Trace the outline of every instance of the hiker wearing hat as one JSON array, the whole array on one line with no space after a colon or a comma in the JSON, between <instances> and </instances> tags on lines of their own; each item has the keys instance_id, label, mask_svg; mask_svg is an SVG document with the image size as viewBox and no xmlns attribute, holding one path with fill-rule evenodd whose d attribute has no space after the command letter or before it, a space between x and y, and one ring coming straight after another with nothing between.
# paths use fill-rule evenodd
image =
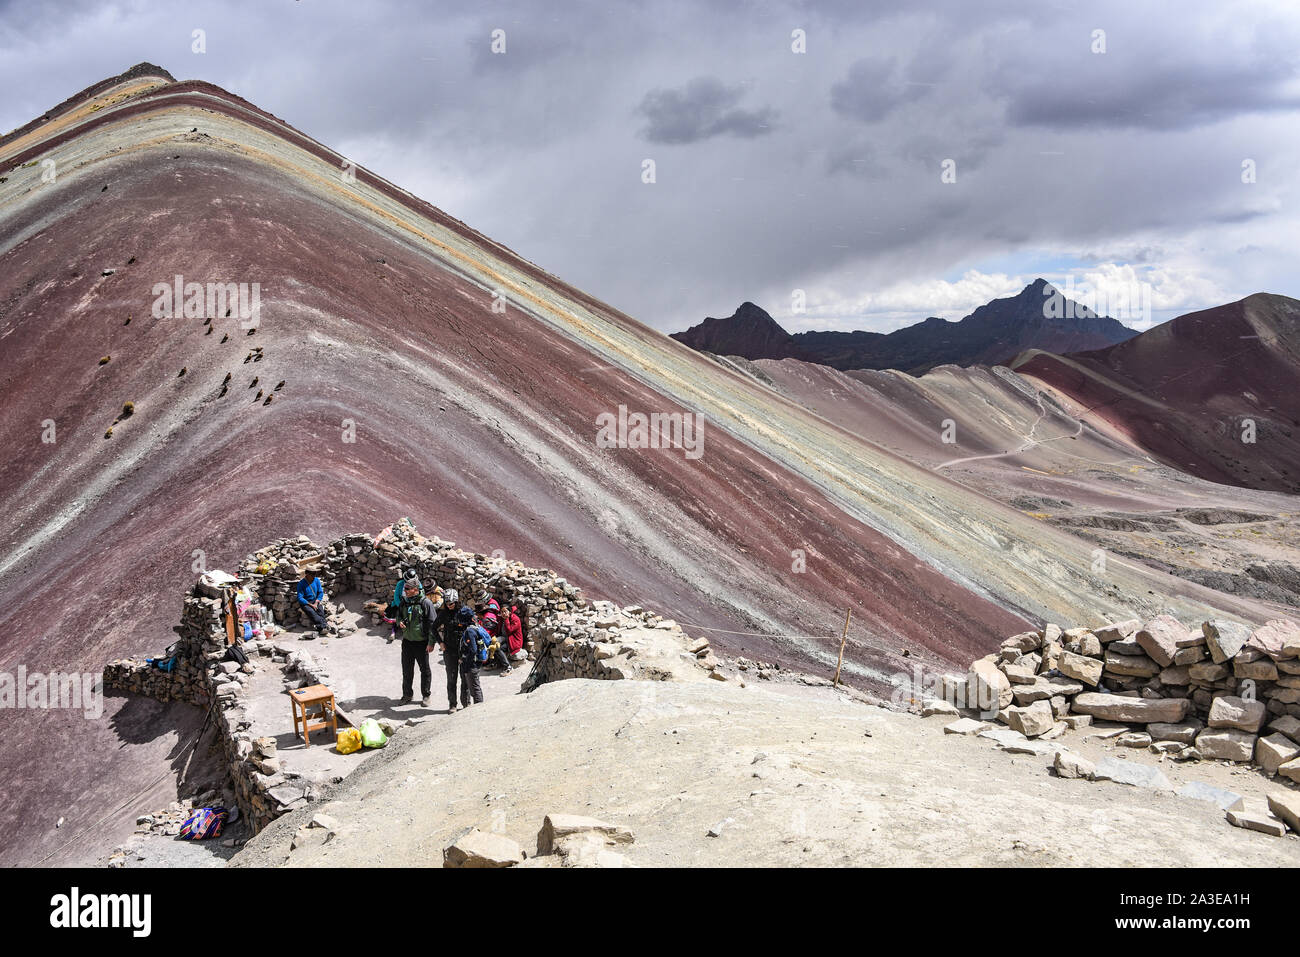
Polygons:
<instances>
[{"instance_id":1,"label":"hiker wearing hat","mask_svg":"<svg viewBox=\"0 0 1300 957\"><path fill-rule=\"evenodd\" d=\"M475 621L475 613L465 606L457 611L457 622L462 628L459 643L460 677L461 681L460 702L462 707L469 707L472 698L473 703L482 703L484 699L479 678L479 670L487 658L487 649L491 637Z\"/></svg>"},{"instance_id":2,"label":"hiker wearing hat","mask_svg":"<svg viewBox=\"0 0 1300 957\"><path fill-rule=\"evenodd\" d=\"M459 594L456 589L448 588L443 595L443 604L438 610L434 625L435 638L441 647L447 681L448 713L453 713L458 709L457 694L457 681L459 673L459 639L463 627L457 624L456 616L460 607Z\"/></svg>"},{"instance_id":3,"label":"hiker wearing hat","mask_svg":"<svg viewBox=\"0 0 1300 957\"><path fill-rule=\"evenodd\" d=\"M408 578L401 585L402 591L401 598L392 615L395 621L395 626L402 639L402 654L403 696L399 703L403 705L412 702L413 681L415 665L419 665L421 676L422 706L428 708L431 700L432 678L429 660L429 653L433 646L436 611L431 600L423 596L423 590L417 577L412 580Z\"/></svg>"},{"instance_id":4,"label":"hiker wearing hat","mask_svg":"<svg viewBox=\"0 0 1300 957\"><path fill-rule=\"evenodd\" d=\"M401 605L407 587L413 584L417 589L420 597L424 597L424 587L414 567L408 567L395 586L392 607L394 611Z\"/></svg>"}]
</instances>

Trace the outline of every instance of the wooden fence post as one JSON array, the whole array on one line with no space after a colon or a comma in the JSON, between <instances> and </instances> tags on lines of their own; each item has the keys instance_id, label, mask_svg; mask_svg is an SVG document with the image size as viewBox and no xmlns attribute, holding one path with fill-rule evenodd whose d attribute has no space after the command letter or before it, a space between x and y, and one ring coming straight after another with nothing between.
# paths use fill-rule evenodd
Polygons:
<instances>
[{"instance_id":1,"label":"wooden fence post","mask_svg":"<svg viewBox=\"0 0 1300 957\"><path fill-rule=\"evenodd\" d=\"M839 656L833 684L833 687L838 687L843 660L848 628L851 616L851 608L847 608L839 652Z\"/></svg>"}]
</instances>

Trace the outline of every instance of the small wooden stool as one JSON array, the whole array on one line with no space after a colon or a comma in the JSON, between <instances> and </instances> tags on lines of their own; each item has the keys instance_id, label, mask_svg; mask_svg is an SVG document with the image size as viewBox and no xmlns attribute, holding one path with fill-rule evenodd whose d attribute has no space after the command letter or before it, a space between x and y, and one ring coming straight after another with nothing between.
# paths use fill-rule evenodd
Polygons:
<instances>
[{"instance_id":1,"label":"small wooden stool","mask_svg":"<svg viewBox=\"0 0 1300 957\"><path fill-rule=\"evenodd\" d=\"M310 747L310 731L330 728L337 736L337 722L334 693L325 686L320 684L290 691L294 734L302 736L306 747ZM313 717L321 720L312 721Z\"/></svg>"}]
</instances>

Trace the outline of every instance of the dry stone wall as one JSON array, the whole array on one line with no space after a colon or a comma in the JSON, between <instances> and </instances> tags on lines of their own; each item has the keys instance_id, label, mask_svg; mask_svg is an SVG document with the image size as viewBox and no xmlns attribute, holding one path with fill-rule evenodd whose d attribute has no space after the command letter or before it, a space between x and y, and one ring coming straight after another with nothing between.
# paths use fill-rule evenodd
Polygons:
<instances>
[{"instance_id":1,"label":"dry stone wall","mask_svg":"<svg viewBox=\"0 0 1300 957\"><path fill-rule=\"evenodd\" d=\"M139 656L111 662L104 669L104 686L211 709L236 803L257 831L277 817L310 803L339 778L320 779L287 771L280 762L273 737L255 737L248 714L250 682L259 669L278 668L286 689L331 682L332 676L307 650L276 635L283 628L308 624L297 607L295 590L302 564L313 564L325 587L330 618L342 634L350 628L331 599L351 591L381 606L391 600L394 586L407 568L415 568L427 590L455 588L471 604L481 593L502 591L528 608L534 664L526 690L546 681L580 677L606 680L628 678L650 679L724 678L706 639L692 639L674 622L637 607L619 608L608 602L587 603L578 589L551 571L457 549L454 543L421 537L405 519L376 536L352 533L320 547L304 536L277 541L247 557L239 566L237 585L255 597L266 635L241 643L247 662L231 660L218 593L201 580L184 599L173 672L162 672Z\"/></svg>"},{"instance_id":2,"label":"dry stone wall","mask_svg":"<svg viewBox=\"0 0 1300 957\"><path fill-rule=\"evenodd\" d=\"M526 690L548 681L578 678L602 680L687 680L706 677L725 680L719 659L714 655L706 638L692 638L674 621L637 606L619 607L610 602L598 601L577 609L558 613L536 630L540 639L535 666L526 686Z\"/></svg>"},{"instance_id":3,"label":"dry stone wall","mask_svg":"<svg viewBox=\"0 0 1300 957\"><path fill-rule=\"evenodd\" d=\"M1055 625L1007 638L998 652L973 663L966 677L947 676L941 694L953 706L975 708L1028 738L1053 739L1069 728L1101 720L1132 725L1132 730L1116 739L1123 745L1148 748L1177 760L1219 760L1255 764L1267 772L1300 784L1300 625L1280 618L1253 630L1238 623L1215 619L1190 629L1171 616L1162 615L1148 621L1131 620L1095 628L1062 629Z\"/></svg>"},{"instance_id":4,"label":"dry stone wall","mask_svg":"<svg viewBox=\"0 0 1300 957\"><path fill-rule=\"evenodd\" d=\"M303 537L276 542L247 558L240 568L240 581L249 583L278 621L293 625L304 623L296 604L295 585L301 576L296 563L317 554L323 557L317 569L328 596L353 591L369 601L390 603L396 582L407 568L415 568L427 590L453 588L470 604L483 592L503 590L527 606L532 628L554 627L560 615L586 605L579 590L551 570L530 568L521 563L458 550L453 543L419 535L411 524L402 520L384 531L377 539L365 534L343 536L322 548Z\"/></svg>"},{"instance_id":5,"label":"dry stone wall","mask_svg":"<svg viewBox=\"0 0 1300 957\"><path fill-rule=\"evenodd\" d=\"M104 687L144 695L164 702L181 701L205 709L212 701L213 686L209 674L208 662L225 657L226 649L220 599L200 593L197 587L184 599L180 624L172 629L179 635L174 647L174 664L171 671L164 672L139 656L116 660L105 666L103 673Z\"/></svg>"}]
</instances>

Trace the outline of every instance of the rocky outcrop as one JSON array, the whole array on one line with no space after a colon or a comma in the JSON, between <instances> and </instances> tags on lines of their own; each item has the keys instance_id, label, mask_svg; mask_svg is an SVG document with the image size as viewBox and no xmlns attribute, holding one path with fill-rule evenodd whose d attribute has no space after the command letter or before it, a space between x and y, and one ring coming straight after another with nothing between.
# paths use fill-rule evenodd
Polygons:
<instances>
[{"instance_id":1,"label":"rocky outcrop","mask_svg":"<svg viewBox=\"0 0 1300 957\"><path fill-rule=\"evenodd\" d=\"M559 614L538 628L539 639L536 665L524 690L529 690L544 682L569 678L663 680L690 680L710 677L725 680L719 659L714 655L706 637L690 638L676 622L636 606L620 608L609 602L597 601L586 607Z\"/></svg>"},{"instance_id":2,"label":"rocky outcrop","mask_svg":"<svg viewBox=\"0 0 1300 957\"><path fill-rule=\"evenodd\" d=\"M995 718L1026 739L1056 737L1078 721L1102 720L1135 726L1135 731L1117 737L1117 744L1141 747L1182 760L1207 759L1256 764L1268 774L1300 782L1300 627L1287 620L1272 620L1253 630L1237 622L1211 620L1190 630L1168 614L1144 622L1134 619L1098 627L1062 629L1055 625L1006 638L999 652L972 663L964 684L950 675L937 685L954 713L960 708L974 709L985 721ZM945 727L946 733L1010 734L982 730L982 722L966 717ZM941 713L930 701L927 713ZM1065 772L1078 776L1072 765Z\"/></svg>"},{"instance_id":3,"label":"rocky outcrop","mask_svg":"<svg viewBox=\"0 0 1300 957\"><path fill-rule=\"evenodd\" d=\"M443 851L443 868L490 869L515 866L525 860L526 854L518 843L505 836L481 831L477 828L470 828Z\"/></svg>"},{"instance_id":4,"label":"rocky outcrop","mask_svg":"<svg viewBox=\"0 0 1300 957\"><path fill-rule=\"evenodd\" d=\"M519 866L544 867L626 867L624 856L614 850L633 843L634 837L629 829L590 817L568 814L550 814L545 817L537 838L536 854L530 857L517 842L501 834L484 832L473 826L459 835L443 852L444 868L499 868Z\"/></svg>"}]
</instances>

